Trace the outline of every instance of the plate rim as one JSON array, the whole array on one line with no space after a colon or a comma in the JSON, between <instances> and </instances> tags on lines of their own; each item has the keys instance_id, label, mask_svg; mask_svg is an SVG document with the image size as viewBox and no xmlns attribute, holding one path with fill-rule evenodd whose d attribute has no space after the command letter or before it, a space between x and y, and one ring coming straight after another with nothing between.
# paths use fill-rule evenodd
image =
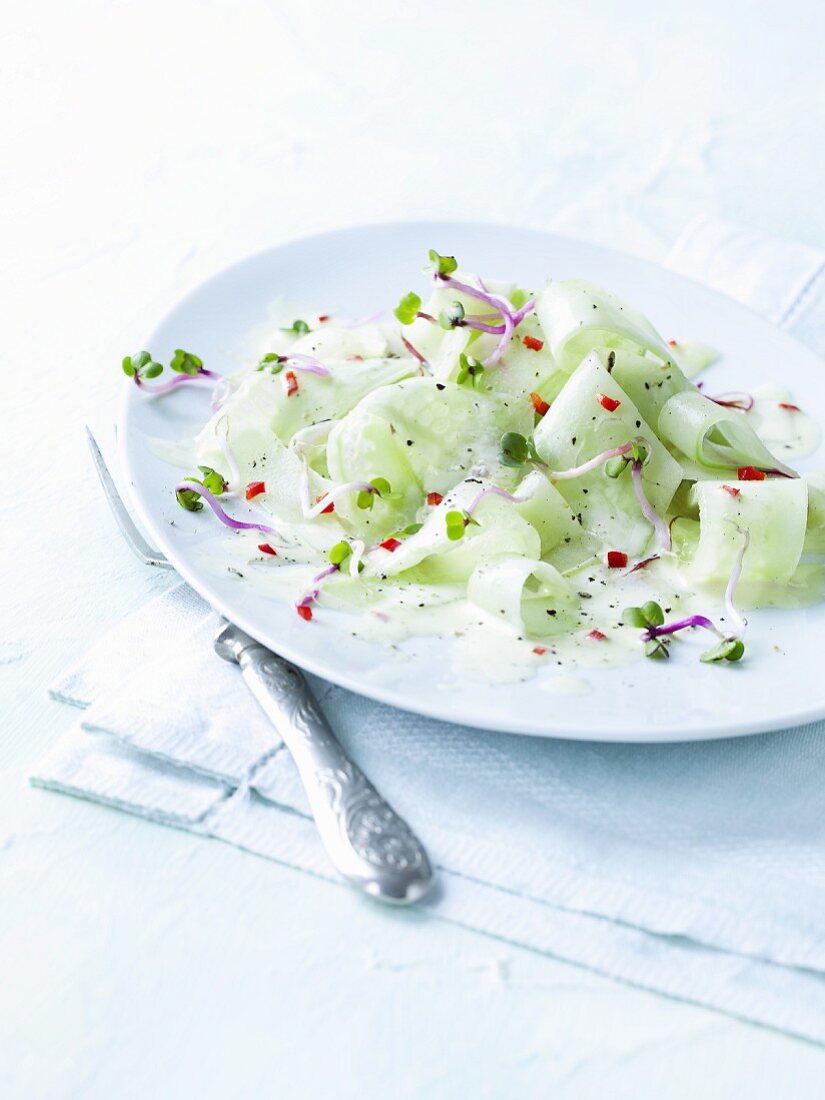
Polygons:
<instances>
[{"instance_id":1,"label":"plate rim","mask_svg":"<svg viewBox=\"0 0 825 1100\"><path fill-rule=\"evenodd\" d=\"M803 357L819 358L811 348L745 304L693 278L642 257L586 239L522 225L455 219L419 219L372 222L303 234L252 251L207 276L175 301L158 319L144 346L148 346L172 316L215 284L243 268L290 247L370 232L462 230L522 233L611 256L654 273L666 273L669 279L689 284L701 292L724 301L727 308L742 312L749 320L774 331L797 348ZM117 454L131 508L178 573L217 613L230 620L262 644L313 675L379 703L449 725L469 724L446 716L443 705L431 704L426 697L417 699L415 707L399 699L396 690L340 670L286 644L273 647L254 622L209 587L165 533L163 523L145 504L136 486L128 446L129 414L135 403L134 387L124 387L118 406L117 427ZM825 718L825 697L821 702L784 713L781 719L773 717L736 722L703 722L702 726L640 727L638 733L623 728L614 733L586 724L549 730L538 722L520 719L514 727L505 728L496 720L473 714L469 728L513 735L596 743L655 745L717 740L762 734L807 725Z\"/></svg>"}]
</instances>

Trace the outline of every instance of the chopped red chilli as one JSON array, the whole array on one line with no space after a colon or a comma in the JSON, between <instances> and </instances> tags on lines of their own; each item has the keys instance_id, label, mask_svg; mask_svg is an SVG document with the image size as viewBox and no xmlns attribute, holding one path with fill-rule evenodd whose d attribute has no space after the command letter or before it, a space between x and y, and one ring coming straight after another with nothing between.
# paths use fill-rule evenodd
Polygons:
<instances>
[{"instance_id":1,"label":"chopped red chilli","mask_svg":"<svg viewBox=\"0 0 825 1100\"><path fill-rule=\"evenodd\" d=\"M287 370L285 373L285 377L287 384L286 393L288 397L297 393L299 388L297 378L295 372L291 370Z\"/></svg>"},{"instance_id":2,"label":"chopped red chilli","mask_svg":"<svg viewBox=\"0 0 825 1100\"><path fill-rule=\"evenodd\" d=\"M597 394L597 399L604 409L609 412L613 412L620 406L621 402L620 400L612 398L603 394Z\"/></svg>"},{"instance_id":3,"label":"chopped red chilli","mask_svg":"<svg viewBox=\"0 0 825 1100\"><path fill-rule=\"evenodd\" d=\"M795 404L781 402L783 403L779 403L779 408L790 411L795 411L799 412L801 411L800 407Z\"/></svg>"},{"instance_id":4,"label":"chopped red chilli","mask_svg":"<svg viewBox=\"0 0 825 1100\"><path fill-rule=\"evenodd\" d=\"M258 550L263 553L269 555L273 556L277 556L277 552L269 543L258 544Z\"/></svg>"},{"instance_id":5,"label":"chopped red chilli","mask_svg":"<svg viewBox=\"0 0 825 1100\"><path fill-rule=\"evenodd\" d=\"M251 500L260 495L266 492L266 486L264 481L255 481L248 484L246 488L245 495L246 500Z\"/></svg>"},{"instance_id":6,"label":"chopped red chilli","mask_svg":"<svg viewBox=\"0 0 825 1100\"><path fill-rule=\"evenodd\" d=\"M313 616L312 609L307 605L297 605L296 608L297 613L303 620L308 621L312 620Z\"/></svg>"},{"instance_id":7,"label":"chopped red chilli","mask_svg":"<svg viewBox=\"0 0 825 1100\"><path fill-rule=\"evenodd\" d=\"M394 552L401 544L400 540L392 537L380 542L380 546L390 552Z\"/></svg>"},{"instance_id":8,"label":"chopped red chilli","mask_svg":"<svg viewBox=\"0 0 825 1100\"><path fill-rule=\"evenodd\" d=\"M431 492L427 494L426 501L427 505L431 506L435 506L441 503L443 499L443 495L437 492Z\"/></svg>"},{"instance_id":9,"label":"chopped red chilli","mask_svg":"<svg viewBox=\"0 0 825 1100\"><path fill-rule=\"evenodd\" d=\"M536 646L532 648L532 652L538 656L542 656L546 654L547 650L546 647L540 646Z\"/></svg>"},{"instance_id":10,"label":"chopped red chilli","mask_svg":"<svg viewBox=\"0 0 825 1100\"><path fill-rule=\"evenodd\" d=\"M761 481L766 479L766 473L752 466L745 466L738 469L737 474L739 481Z\"/></svg>"},{"instance_id":11,"label":"chopped red chilli","mask_svg":"<svg viewBox=\"0 0 825 1100\"><path fill-rule=\"evenodd\" d=\"M532 336L527 335L523 337L523 344L529 349L537 352L542 350L544 346L544 341L541 340Z\"/></svg>"},{"instance_id":12,"label":"chopped red chilli","mask_svg":"<svg viewBox=\"0 0 825 1100\"><path fill-rule=\"evenodd\" d=\"M672 339L667 342L669 346L674 348L678 346L678 342L674 339Z\"/></svg>"},{"instance_id":13,"label":"chopped red chilli","mask_svg":"<svg viewBox=\"0 0 825 1100\"><path fill-rule=\"evenodd\" d=\"M531 392L530 397L532 403L535 411L538 415L542 417L549 411L550 406L537 392Z\"/></svg>"},{"instance_id":14,"label":"chopped red chilli","mask_svg":"<svg viewBox=\"0 0 825 1100\"><path fill-rule=\"evenodd\" d=\"M330 317L329 315L319 315L319 323L325 323L329 321Z\"/></svg>"},{"instance_id":15,"label":"chopped red chilli","mask_svg":"<svg viewBox=\"0 0 825 1100\"><path fill-rule=\"evenodd\" d=\"M347 357L347 361L363 361L364 356L358 355L352 355Z\"/></svg>"},{"instance_id":16,"label":"chopped red chilli","mask_svg":"<svg viewBox=\"0 0 825 1100\"><path fill-rule=\"evenodd\" d=\"M597 629L593 629L588 633L587 637L595 640L600 641L607 640L607 635Z\"/></svg>"},{"instance_id":17,"label":"chopped red chilli","mask_svg":"<svg viewBox=\"0 0 825 1100\"><path fill-rule=\"evenodd\" d=\"M628 563L628 553L612 550L607 552L607 563L610 568L625 568Z\"/></svg>"},{"instance_id":18,"label":"chopped red chilli","mask_svg":"<svg viewBox=\"0 0 825 1100\"><path fill-rule=\"evenodd\" d=\"M723 484L721 488L731 496L735 498L739 497L741 493L741 489L725 484Z\"/></svg>"},{"instance_id":19,"label":"chopped red chilli","mask_svg":"<svg viewBox=\"0 0 825 1100\"><path fill-rule=\"evenodd\" d=\"M334 500L330 502L326 507L322 509L321 514L329 514L334 512L335 508ZM320 495L316 499L316 503L320 502L325 498L327 494Z\"/></svg>"}]
</instances>

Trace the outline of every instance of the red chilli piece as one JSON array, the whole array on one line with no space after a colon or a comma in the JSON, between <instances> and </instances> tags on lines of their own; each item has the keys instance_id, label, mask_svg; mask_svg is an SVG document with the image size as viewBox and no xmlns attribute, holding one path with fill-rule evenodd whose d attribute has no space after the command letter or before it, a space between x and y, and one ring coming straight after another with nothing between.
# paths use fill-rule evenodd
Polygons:
<instances>
[{"instance_id":1,"label":"red chilli piece","mask_svg":"<svg viewBox=\"0 0 825 1100\"><path fill-rule=\"evenodd\" d=\"M672 339L668 341L668 346L673 347L679 347L678 342L674 339Z\"/></svg>"},{"instance_id":2,"label":"red chilli piece","mask_svg":"<svg viewBox=\"0 0 825 1100\"><path fill-rule=\"evenodd\" d=\"M391 537L383 541L379 545L390 552L394 552L401 544L400 540Z\"/></svg>"},{"instance_id":3,"label":"red chilli piece","mask_svg":"<svg viewBox=\"0 0 825 1100\"><path fill-rule=\"evenodd\" d=\"M311 621L313 617L311 607L307 605L297 605L296 608L297 613L304 621Z\"/></svg>"},{"instance_id":4,"label":"red chilli piece","mask_svg":"<svg viewBox=\"0 0 825 1100\"><path fill-rule=\"evenodd\" d=\"M248 484L246 488L245 495L246 500L251 500L260 495L266 492L266 486L264 481L255 481Z\"/></svg>"},{"instance_id":5,"label":"red chilli piece","mask_svg":"<svg viewBox=\"0 0 825 1100\"><path fill-rule=\"evenodd\" d=\"M784 403L779 403L779 408L790 411L801 412L800 407L795 404L782 402Z\"/></svg>"},{"instance_id":6,"label":"red chilli piece","mask_svg":"<svg viewBox=\"0 0 825 1100\"><path fill-rule=\"evenodd\" d=\"M530 398L535 411L541 418L550 410L550 404L545 401L539 394L531 391Z\"/></svg>"},{"instance_id":7,"label":"red chilli piece","mask_svg":"<svg viewBox=\"0 0 825 1100\"><path fill-rule=\"evenodd\" d=\"M321 323L325 323L329 321L330 317L330 315L319 315L318 319L320 324Z\"/></svg>"},{"instance_id":8,"label":"red chilli piece","mask_svg":"<svg viewBox=\"0 0 825 1100\"><path fill-rule=\"evenodd\" d=\"M427 505L432 506L436 506L443 501L443 495L437 492L431 492L427 494L426 501Z\"/></svg>"},{"instance_id":9,"label":"red chilli piece","mask_svg":"<svg viewBox=\"0 0 825 1100\"><path fill-rule=\"evenodd\" d=\"M725 484L722 484L722 489L735 499L741 495L741 489Z\"/></svg>"},{"instance_id":10,"label":"red chilli piece","mask_svg":"<svg viewBox=\"0 0 825 1100\"><path fill-rule=\"evenodd\" d=\"M358 355L351 355L353 356L348 356L346 361L363 361L364 356Z\"/></svg>"},{"instance_id":11,"label":"red chilli piece","mask_svg":"<svg viewBox=\"0 0 825 1100\"><path fill-rule=\"evenodd\" d=\"M527 335L523 337L522 343L529 349L537 352L542 350L544 346L544 341L541 340L532 336Z\"/></svg>"},{"instance_id":12,"label":"red chilli piece","mask_svg":"<svg viewBox=\"0 0 825 1100\"><path fill-rule=\"evenodd\" d=\"M603 394L597 394L597 399L604 409L609 412L613 412L620 406L621 402L620 400L612 398Z\"/></svg>"},{"instance_id":13,"label":"red chilli piece","mask_svg":"<svg viewBox=\"0 0 825 1100\"><path fill-rule=\"evenodd\" d=\"M298 381L295 372L291 370L285 371L285 377L287 384L286 393L288 397L293 396L299 390Z\"/></svg>"},{"instance_id":14,"label":"red chilli piece","mask_svg":"<svg viewBox=\"0 0 825 1100\"><path fill-rule=\"evenodd\" d=\"M258 545L258 550L263 553L272 556L277 556L277 552L269 543L263 543Z\"/></svg>"},{"instance_id":15,"label":"red chilli piece","mask_svg":"<svg viewBox=\"0 0 825 1100\"><path fill-rule=\"evenodd\" d=\"M532 648L532 652L538 656L544 656L547 652L546 647L540 646L536 646Z\"/></svg>"},{"instance_id":16,"label":"red chilli piece","mask_svg":"<svg viewBox=\"0 0 825 1100\"><path fill-rule=\"evenodd\" d=\"M627 553L619 551L612 550L607 552L607 563L610 568L625 568L628 563L628 557Z\"/></svg>"},{"instance_id":17,"label":"red chilli piece","mask_svg":"<svg viewBox=\"0 0 825 1100\"><path fill-rule=\"evenodd\" d=\"M762 481L766 479L766 475L764 471L758 469L752 466L745 466L738 469L737 474L739 481Z\"/></svg>"},{"instance_id":18,"label":"red chilli piece","mask_svg":"<svg viewBox=\"0 0 825 1100\"><path fill-rule=\"evenodd\" d=\"M597 629L592 629L587 635L587 637L594 640L601 641L607 640L607 635Z\"/></svg>"},{"instance_id":19,"label":"red chilli piece","mask_svg":"<svg viewBox=\"0 0 825 1100\"><path fill-rule=\"evenodd\" d=\"M335 508L334 500L332 501L322 510L321 514L329 514L334 512ZM316 503L320 502L324 499L327 494L324 494L316 498Z\"/></svg>"}]
</instances>

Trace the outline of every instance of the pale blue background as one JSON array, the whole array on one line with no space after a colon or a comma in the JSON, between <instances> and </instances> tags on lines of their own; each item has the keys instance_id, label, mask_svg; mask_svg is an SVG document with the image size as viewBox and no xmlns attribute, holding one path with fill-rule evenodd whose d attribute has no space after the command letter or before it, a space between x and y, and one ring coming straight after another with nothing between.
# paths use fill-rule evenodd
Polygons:
<instances>
[{"instance_id":1,"label":"pale blue background","mask_svg":"<svg viewBox=\"0 0 825 1100\"><path fill-rule=\"evenodd\" d=\"M105 628L169 581L140 569L118 540L92 480L79 428L88 419L108 440L119 383L116 366L175 298L221 266L253 250L296 235L351 223L408 217L460 217L556 228L660 260L686 220L712 212L825 247L825 114L821 57L825 19L819 3L466 3L368 4L85 0L78 5L12 3L0 32L0 192L4 494L0 663L0 1093L12 1097L278 1096L383 1096L723 1097L746 1088L750 1097L821 1095L825 1053L811 1046L603 980L555 961L414 914L387 913L336 887L223 847L26 787L28 768L73 717L44 697L45 684Z\"/></svg>"}]
</instances>

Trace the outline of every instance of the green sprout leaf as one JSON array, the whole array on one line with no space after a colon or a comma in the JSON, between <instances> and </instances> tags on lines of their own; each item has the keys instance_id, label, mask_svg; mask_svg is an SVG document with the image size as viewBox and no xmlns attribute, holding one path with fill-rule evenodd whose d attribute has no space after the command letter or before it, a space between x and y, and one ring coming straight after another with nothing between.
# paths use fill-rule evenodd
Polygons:
<instances>
[{"instance_id":1,"label":"green sprout leaf","mask_svg":"<svg viewBox=\"0 0 825 1100\"><path fill-rule=\"evenodd\" d=\"M360 509L372 509L374 504L374 498L375 494L369 490L362 490L358 492L356 499L356 506Z\"/></svg>"},{"instance_id":2,"label":"green sprout leaf","mask_svg":"<svg viewBox=\"0 0 825 1100\"><path fill-rule=\"evenodd\" d=\"M630 454L633 461L639 462L643 464L647 463L649 456L649 451L647 446L643 440L637 439L632 441Z\"/></svg>"},{"instance_id":3,"label":"green sprout leaf","mask_svg":"<svg viewBox=\"0 0 825 1100\"><path fill-rule=\"evenodd\" d=\"M448 276L454 273L457 269L458 265L454 256L442 256L431 248L428 253L430 262L429 268L435 272L438 276Z\"/></svg>"},{"instance_id":4,"label":"green sprout leaf","mask_svg":"<svg viewBox=\"0 0 825 1100\"><path fill-rule=\"evenodd\" d=\"M174 354L170 363L170 368L175 372L195 376L203 369L203 361L197 356L182 349L176 349Z\"/></svg>"},{"instance_id":5,"label":"green sprout leaf","mask_svg":"<svg viewBox=\"0 0 825 1100\"><path fill-rule=\"evenodd\" d=\"M623 623L636 628L646 628L650 623L641 607L628 607L623 610L621 618Z\"/></svg>"},{"instance_id":6,"label":"green sprout leaf","mask_svg":"<svg viewBox=\"0 0 825 1100\"><path fill-rule=\"evenodd\" d=\"M654 601L649 601L643 605L642 610L647 619L647 623L651 625L658 626L663 625L665 617L663 610L659 604Z\"/></svg>"},{"instance_id":7,"label":"green sprout leaf","mask_svg":"<svg viewBox=\"0 0 825 1100\"><path fill-rule=\"evenodd\" d=\"M413 523L400 530L395 532L389 537L396 538L404 538L418 533L424 525L420 523Z\"/></svg>"},{"instance_id":8,"label":"green sprout leaf","mask_svg":"<svg viewBox=\"0 0 825 1100\"><path fill-rule=\"evenodd\" d=\"M528 291L517 287L510 297L510 300L512 304L517 310L524 306L529 299L530 295Z\"/></svg>"},{"instance_id":9,"label":"green sprout leaf","mask_svg":"<svg viewBox=\"0 0 825 1100\"><path fill-rule=\"evenodd\" d=\"M403 296L394 311L395 316L402 324L407 325L411 324L416 318L422 304L421 298L415 293L411 291Z\"/></svg>"},{"instance_id":10,"label":"green sprout leaf","mask_svg":"<svg viewBox=\"0 0 825 1100\"><path fill-rule=\"evenodd\" d=\"M290 332L299 335L307 334L310 330L310 328L307 322L301 319L296 319L291 326L282 329L281 331Z\"/></svg>"},{"instance_id":11,"label":"green sprout leaf","mask_svg":"<svg viewBox=\"0 0 825 1100\"><path fill-rule=\"evenodd\" d=\"M624 456L617 456L607 461L604 466L604 471L607 476L614 479L619 477L626 468L628 464L628 459Z\"/></svg>"},{"instance_id":12,"label":"green sprout leaf","mask_svg":"<svg viewBox=\"0 0 825 1100\"><path fill-rule=\"evenodd\" d=\"M461 353L459 359L459 370L456 378L457 384L464 384L469 378L472 385L475 386L477 378L483 373L485 368L479 360L471 356Z\"/></svg>"},{"instance_id":13,"label":"green sprout leaf","mask_svg":"<svg viewBox=\"0 0 825 1100\"><path fill-rule=\"evenodd\" d=\"M135 355L125 357L122 361L122 368L127 377L150 378L156 377L163 372L163 365L153 360L151 354L144 350Z\"/></svg>"},{"instance_id":14,"label":"green sprout leaf","mask_svg":"<svg viewBox=\"0 0 825 1100\"><path fill-rule=\"evenodd\" d=\"M441 327L448 330L457 327L464 321L465 315L465 311L463 306L459 301L454 301L439 312L438 320Z\"/></svg>"},{"instance_id":15,"label":"green sprout leaf","mask_svg":"<svg viewBox=\"0 0 825 1100\"><path fill-rule=\"evenodd\" d=\"M741 639L729 638L724 640L701 655L701 661L705 663L714 663L723 660L734 662L739 661L744 654L745 650L744 644Z\"/></svg>"},{"instance_id":16,"label":"green sprout leaf","mask_svg":"<svg viewBox=\"0 0 825 1100\"><path fill-rule=\"evenodd\" d=\"M466 523L464 514L456 510L453 510L446 513L445 518L447 538L451 541L457 541L464 537Z\"/></svg>"},{"instance_id":17,"label":"green sprout leaf","mask_svg":"<svg viewBox=\"0 0 825 1100\"><path fill-rule=\"evenodd\" d=\"M180 506L186 510L192 512L197 512L203 509L203 504L198 493L195 490L185 489L176 491L176 499Z\"/></svg>"},{"instance_id":18,"label":"green sprout leaf","mask_svg":"<svg viewBox=\"0 0 825 1100\"><path fill-rule=\"evenodd\" d=\"M653 626L661 626L664 622L664 613L660 605L653 601L649 601L641 607L629 607L624 609L622 613L622 621L628 625L635 627L642 628Z\"/></svg>"},{"instance_id":19,"label":"green sprout leaf","mask_svg":"<svg viewBox=\"0 0 825 1100\"><path fill-rule=\"evenodd\" d=\"M351 553L351 548L349 543L345 541L340 541L333 546L329 552L329 560L331 564L340 566Z\"/></svg>"},{"instance_id":20,"label":"green sprout leaf","mask_svg":"<svg viewBox=\"0 0 825 1100\"><path fill-rule=\"evenodd\" d=\"M519 467L524 465L530 455L530 450L527 439L518 433L508 432L501 436L499 462L503 465L511 467Z\"/></svg>"},{"instance_id":21,"label":"green sprout leaf","mask_svg":"<svg viewBox=\"0 0 825 1100\"><path fill-rule=\"evenodd\" d=\"M223 477L216 471L210 467L206 466L198 466L204 476L201 482L203 486L215 495L220 495L226 491L227 485Z\"/></svg>"},{"instance_id":22,"label":"green sprout leaf","mask_svg":"<svg viewBox=\"0 0 825 1100\"><path fill-rule=\"evenodd\" d=\"M286 357L280 355L276 353L266 353L259 362L256 369L260 372L266 370L270 371L273 375L282 372Z\"/></svg>"},{"instance_id":23,"label":"green sprout leaf","mask_svg":"<svg viewBox=\"0 0 825 1100\"><path fill-rule=\"evenodd\" d=\"M646 657L653 659L666 659L670 656L667 644L663 639L655 638L648 641L645 645L644 652Z\"/></svg>"}]
</instances>

